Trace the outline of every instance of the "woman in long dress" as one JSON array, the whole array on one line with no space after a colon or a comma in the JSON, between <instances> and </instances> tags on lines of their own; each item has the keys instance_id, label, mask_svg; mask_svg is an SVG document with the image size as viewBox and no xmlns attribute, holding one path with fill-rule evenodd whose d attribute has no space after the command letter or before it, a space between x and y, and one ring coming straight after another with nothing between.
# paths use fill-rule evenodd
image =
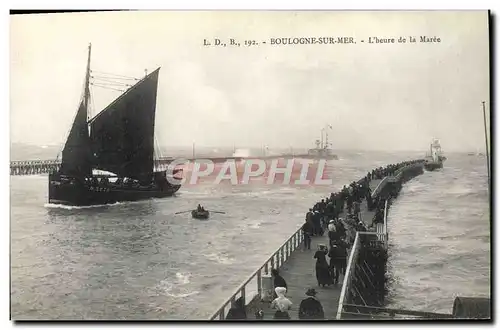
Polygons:
<instances>
[{"instance_id":1,"label":"woman in long dress","mask_svg":"<svg viewBox=\"0 0 500 330\"><path fill-rule=\"evenodd\" d=\"M321 244L313 257L317 260L316 263L316 275L318 286L322 286L329 285L333 284L332 276L331 276L328 263L326 257L328 250L325 245Z\"/></svg>"}]
</instances>

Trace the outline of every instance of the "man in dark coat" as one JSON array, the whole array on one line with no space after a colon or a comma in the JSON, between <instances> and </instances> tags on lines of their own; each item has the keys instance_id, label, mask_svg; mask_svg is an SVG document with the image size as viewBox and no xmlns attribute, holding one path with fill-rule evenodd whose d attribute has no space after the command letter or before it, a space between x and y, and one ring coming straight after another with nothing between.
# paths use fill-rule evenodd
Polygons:
<instances>
[{"instance_id":1,"label":"man in dark coat","mask_svg":"<svg viewBox=\"0 0 500 330\"><path fill-rule=\"evenodd\" d=\"M339 284L339 274L345 274L347 259L347 250L348 244L342 240L340 240L333 244L330 250L328 255L330 258L330 269L334 284Z\"/></svg>"},{"instance_id":2,"label":"man in dark coat","mask_svg":"<svg viewBox=\"0 0 500 330\"><path fill-rule=\"evenodd\" d=\"M321 214L317 209L313 214L313 231L315 235L322 236L324 232L323 233L323 229L321 226L321 218L322 218Z\"/></svg>"},{"instance_id":3,"label":"man in dark coat","mask_svg":"<svg viewBox=\"0 0 500 330\"><path fill-rule=\"evenodd\" d=\"M377 207L376 212L373 221L373 223L377 224L378 223L383 223L384 219L384 213L382 209L378 208Z\"/></svg>"},{"instance_id":4,"label":"man in dark coat","mask_svg":"<svg viewBox=\"0 0 500 330\"><path fill-rule=\"evenodd\" d=\"M324 213L326 206L327 205L324 199L323 198L319 204L319 209L320 213Z\"/></svg>"},{"instance_id":5,"label":"man in dark coat","mask_svg":"<svg viewBox=\"0 0 500 330\"><path fill-rule=\"evenodd\" d=\"M312 227L313 223L313 210L314 209L310 208L306 215L306 222L309 222L311 225ZM312 231L311 234L311 236L314 236L314 231Z\"/></svg>"},{"instance_id":6,"label":"man in dark coat","mask_svg":"<svg viewBox=\"0 0 500 330\"><path fill-rule=\"evenodd\" d=\"M302 229L304 237L304 249L306 249L310 250L311 242L311 237L313 233L313 226L311 222L306 219L305 223L303 224Z\"/></svg>"},{"instance_id":7,"label":"man in dark coat","mask_svg":"<svg viewBox=\"0 0 500 330\"><path fill-rule=\"evenodd\" d=\"M359 217L360 209L360 203L357 201L355 201L353 207L354 205L354 215Z\"/></svg>"},{"instance_id":8,"label":"man in dark coat","mask_svg":"<svg viewBox=\"0 0 500 330\"><path fill-rule=\"evenodd\" d=\"M335 223L335 221L331 220L328 227L329 231L328 234L330 246L340 239L340 234L337 229L337 227Z\"/></svg>"},{"instance_id":9,"label":"man in dark coat","mask_svg":"<svg viewBox=\"0 0 500 330\"><path fill-rule=\"evenodd\" d=\"M317 295L315 289L309 289L305 294L309 297L301 301L299 309L299 319L310 320L315 320L324 319L324 311L322 306L315 296Z\"/></svg>"},{"instance_id":10,"label":"man in dark coat","mask_svg":"<svg viewBox=\"0 0 500 330\"><path fill-rule=\"evenodd\" d=\"M338 219L338 220L334 222L336 229L341 239L345 238L346 236L346 229L343 223L341 218Z\"/></svg>"},{"instance_id":11,"label":"man in dark coat","mask_svg":"<svg viewBox=\"0 0 500 330\"><path fill-rule=\"evenodd\" d=\"M346 199L347 205L347 212L350 214L352 210L353 204L353 198L352 194L348 194Z\"/></svg>"}]
</instances>

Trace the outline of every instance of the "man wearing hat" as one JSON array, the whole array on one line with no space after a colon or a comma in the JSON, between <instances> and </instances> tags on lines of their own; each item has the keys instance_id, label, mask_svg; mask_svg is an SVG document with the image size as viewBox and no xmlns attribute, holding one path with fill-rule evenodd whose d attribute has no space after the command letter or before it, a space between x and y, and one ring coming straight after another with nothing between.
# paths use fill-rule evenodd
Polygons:
<instances>
[{"instance_id":1,"label":"man wearing hat","mask_svg":"<svg viewBox=\"0 0 500 330\"><path fill-rule=\"evenodd\" d=\"M340 235L338 231L337 232L337 227L334 221L335 220L331 220L328 226L328 231L329 229L328 235L329 239L330 247L338 240L340 239Z\"/></svg>"},{"instance_id":2,"label":"man wearing hat","mask_svg":"<svg viewBox=\"0 0 500 330\"><path fill-rule=\"evenodd\" d=\"M317 300L316 296L317 292L314 288L307 290L306 295L309 297L301 301L299 309L299 319L310 320L315 320L324 319L324 311L321 303Z\"/></svg>"}]
</instances>

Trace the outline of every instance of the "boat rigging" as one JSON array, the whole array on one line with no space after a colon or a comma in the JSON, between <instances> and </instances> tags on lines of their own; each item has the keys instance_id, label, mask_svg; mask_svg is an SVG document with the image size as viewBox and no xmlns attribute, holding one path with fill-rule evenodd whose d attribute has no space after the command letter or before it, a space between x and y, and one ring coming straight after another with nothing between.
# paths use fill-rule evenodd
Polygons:
<instances>
[{"instance_id":1,"label":"boat rigging","mask_svg":"<svg viewBox=\"0 0 500 330\"><path fill-rule=\"evenodd\" d=\"M132 85L124 83L123 87L131 86L91 119L87 119L90 100L90 81L92 76L90 68L91 46L89 44L87 66L85 78L84 93L62 152L61 166L58 170L49 174L49 203L72 205L92 205L171 196L180 188L180 184L171 184L165 171L156 171L154 162L155 148L155 118L158 81L160 68L156 69ZM114 174L116 181L94 175L93 170L100 170ZM173 176L177 179L182 170L173 170ZM131 79L121 75L120 79Z\"/></svg>"}]
</instances>

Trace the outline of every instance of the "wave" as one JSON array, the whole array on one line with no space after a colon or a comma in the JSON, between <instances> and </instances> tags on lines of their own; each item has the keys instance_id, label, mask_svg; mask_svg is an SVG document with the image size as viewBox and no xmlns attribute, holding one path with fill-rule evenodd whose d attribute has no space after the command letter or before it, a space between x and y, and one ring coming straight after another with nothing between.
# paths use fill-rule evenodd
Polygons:
<instances>
[{"instance_id":1,"label":"wave","mask_svg":"<svg viewBox=\"0 0 500 330\"><path fill-rule=\"evenodd\" d=\"M191 274L184 274L180 272L177 272L176 274L176 278L177 278L180 284L186 284L190 283L190 278Z\"/></svg>"},{"instance_id":2,"label":"wave","mask_svg":"<svg viewBox=\"0 0 500 330\"><path fill-rule=\"evenodd\" d=\"M276 222L270 221L258 221L254 223L247 223L245 227L248 228L254 229L258 229L262 227L263 226L268 226L276 224ZM279 211L278 213L275 214L279 214Z\"/></svg>"},{"instance_id":3,"label":"wave","mask_svg":"<svg viewBox=\"0 0 500 330\"><path fill-rule=\"evenodd\" d=\"M192 295L199 294L199 291L191 291L193 292L181 293L176 294L174 293L166 292L166 296L167 295L171 297L178 298L183 298L188 297Z\"/></svg>"},{"instance_id":4,"label":"wave","mask_svg":"<svg viewBox=\"0 0 500 330\"><path fill-rule=\"evenodd\" d=\"M233 195L237 195L245 197L259 197L263 195L269 195L276 194L276 192L270 189L262 190L258 189L260 190L246 191L245 191L234 193L233 194Z\"/></svg>"},{"instance_id":5,"label":"wave","mask_svg":"<svg viewBox=\"0 0 500 330\"><path fill-rule=\"evenodd\" d=\"M204 255L206 254L201 254L204 256L209 260L225 265L229 265L234 263L234 259L223 255L224 254L216 253L211 253L211 254Z\"/></svg>"},{"instance_id":6,"label":"wave","mask_svg":"<svg viewBox=\"0 0 500 330\"><path fill-rule=\"evenodd\" d=\"M413 180L415 181L411 181L406 184L403 188L404 193L418 193L428 188L428 185L417 181L418 179Z\"/></svg>"},{"instance_id":7,"label":"wave","mask_svg":"<svg viewBox=\"0 0 500 330\"><path fill-rule=\"evenodd\" d=\"M250 224L249 223L248 228L254 229L257 229L261 227L262 222L258 222Z\"/></svg>"},{"instance_id":8,"label":"wave","mask_svg":"<svg viewBox=\"0 0 500 330\"><path fill-rule=\"evenodd\" d=\"M158 289L168 296L176 298L183 298L188 297L192 295L199 294L199 291L190 291L182 286L186 286L184 285L190 284L190 280L191 274L187 273L178 272L175 274L175 278L171 281L167 279L161 281L158 287Z\"/></svg>"},{"instance_id":9,"label":"wave","mask_svg":"<svg viewBox=\"0 0 500 330\"><path fill-rule=\"evenodd\" d=\"M446 193L451 195L455 195L458 197L463 197L473 195L481 193L480 192L469 187L467 187L463 185L455 185L446 190Z\"/></svg>"},{"instance_id":10,"label":"wave","mask_svg":"<svg viewBox=\"0 0 500 330\"><path fill-rule=\"evenodd\" d=\"M176 193L177 196L187 195L192 196L212 196L214 192L210 190L206 191L199 190L195 191L191 190L184 190Z\"/></svg>"},{"instance_id":11,"label":"wave","mask_svg":"<svg viewBox=\"0 0 500 330\"><path fill-rule=\"evenodd\" d=\"M44 204L45 209L46 208L53 209L63 209L67 210L84 209L98 208L112 206L125 204L121 202L114 202L116 203L108 204L91 205L87 206L73 206L61 204L56 204L48 203Z\"/></svg>"}]
</instances>

